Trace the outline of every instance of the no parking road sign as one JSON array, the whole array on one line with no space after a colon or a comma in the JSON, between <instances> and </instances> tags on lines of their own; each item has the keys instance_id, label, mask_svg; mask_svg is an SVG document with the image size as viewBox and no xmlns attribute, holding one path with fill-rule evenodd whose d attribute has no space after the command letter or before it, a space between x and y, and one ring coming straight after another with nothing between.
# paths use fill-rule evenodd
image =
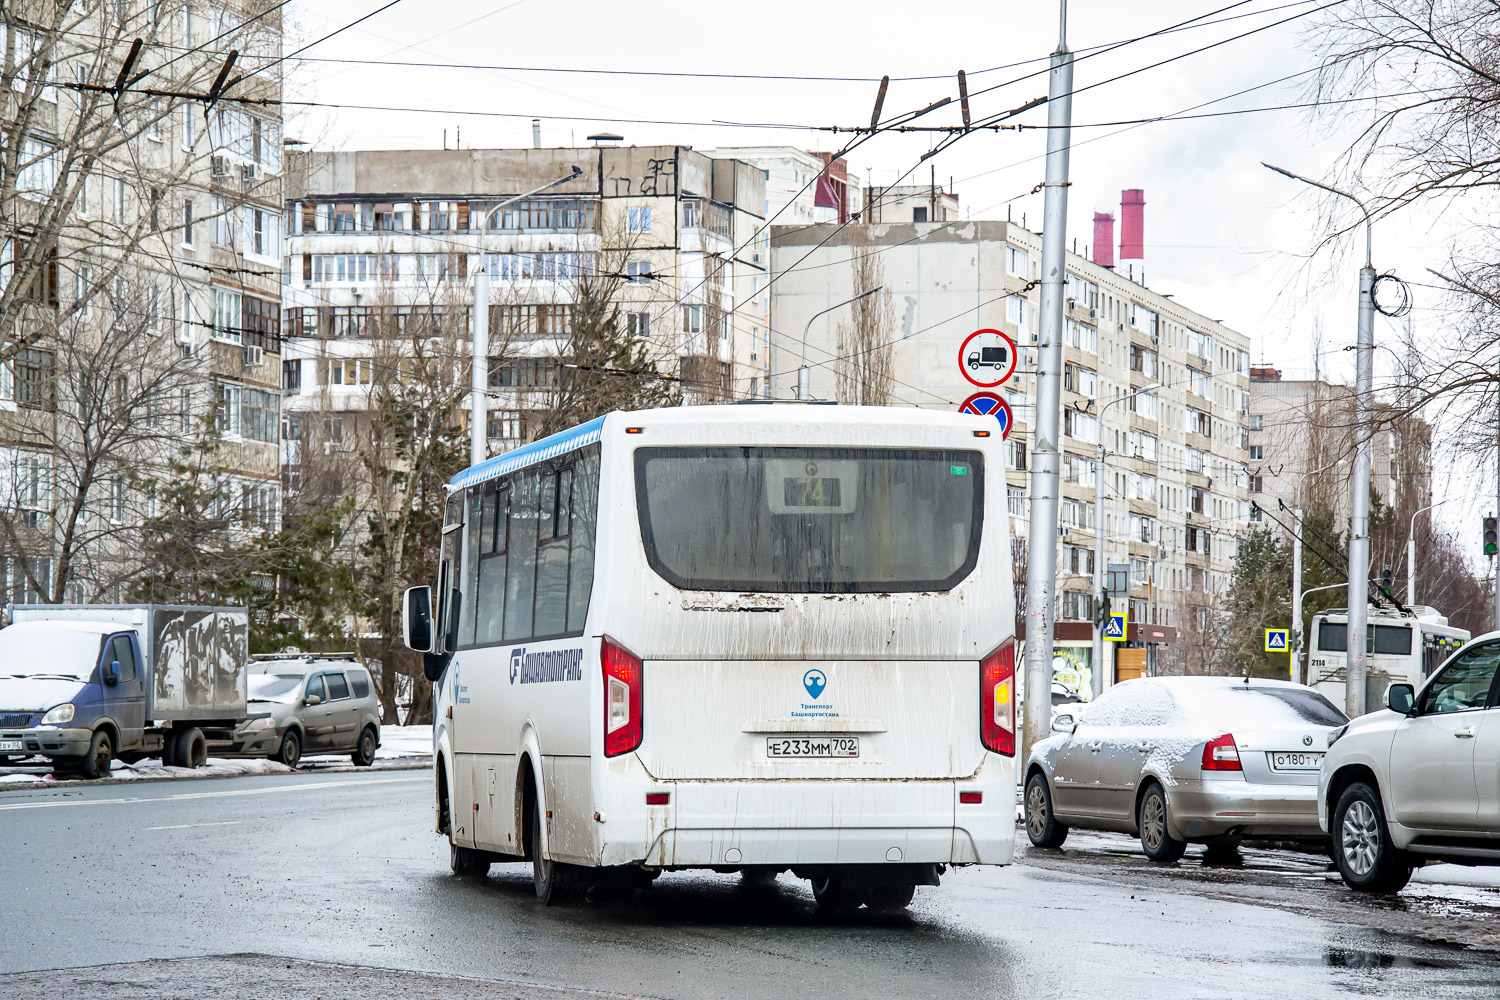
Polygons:
<instances>
[{"instance_id":1,"label":"no parking road sign","mask_svg":"<svg viewBox=\"0 0 1500 1000\"><path fill-rule=\"evenodd\" d=\"M1277 653L1288 652L1290 648L1290 629L1265 629L1265 651Z\"/></svg>"},{"instance_id":2,"label":"no parking road sign","mask_svg":"<svg viewBox=\"0 0 1500 1000\"><path fill-rule=\"evenodd\" d=\"M1013 425L1013 415L1008 405L1002 397L993 392L979 392L968 397L959 407L959 412L984 416L993 416L998 420L1001 429L1000 434L1002 440L1007 438Z\"/></svg>"}]
</instances>

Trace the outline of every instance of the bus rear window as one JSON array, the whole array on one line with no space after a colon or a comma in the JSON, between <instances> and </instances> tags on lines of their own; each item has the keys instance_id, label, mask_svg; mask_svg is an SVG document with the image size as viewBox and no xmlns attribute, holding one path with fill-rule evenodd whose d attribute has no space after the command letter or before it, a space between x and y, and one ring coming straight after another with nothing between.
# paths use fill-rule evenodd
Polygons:
<instances>
[{"instance_id":1,"label":"bus rear window","mask_svg":"<svg viewBox=\"0 0 1500 1000\"><path fill-rule=\"evenodd\" d=\"M1392 655L1410 655L1412 651L1412 629L1408 626L1370 625L1366 647L1368 653ZM1347 648L1347 623L1324 622L1319 625L1317 649L1324 652L1345 652Z\"/></svg>"},{"instance_id":2,"label":"bus rear window","mask_svg":"<svg viewBox=\"0 0 1500 1000\"><path fill-rule=\"evenodd\" d=\"M642 448L635 453L636 486L643 541L651 567L672 585L684 589L795 593L913 592L951 589L972 571L977 559L983 506L983 455L973 451L797 448Z\"/></svg>"}]
</instances>

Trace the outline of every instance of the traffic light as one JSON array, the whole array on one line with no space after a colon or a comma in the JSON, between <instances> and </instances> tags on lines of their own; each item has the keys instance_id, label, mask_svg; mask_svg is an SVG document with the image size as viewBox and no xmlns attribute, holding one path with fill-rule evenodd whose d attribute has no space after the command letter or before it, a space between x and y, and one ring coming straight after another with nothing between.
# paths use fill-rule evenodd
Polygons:
<instances>
[{"instance_id":1,"label":"traffic light","mask_svg":"<svg viewBox=\"0 0 1500 1000\"><path fill-rule=\"evenodd\" d=\"M1387 597L1391 597L1393 588L1392 569L1388 566L1383 568L1379 585L1381 593Z\"/></svg>"},{"instance_id":2,"label":"traffic light","mask_svg":"<svg viewBox=\"0 0 1500 1000\"><path fill-rule=\"evenodd\" d=\"M1497 532L1497 518L1493 516L1488 516L1483 519L1483 538L1484 554L1488 556L1496 555L1500 550L1500 532Z\"/></svg>"}]
</instances>

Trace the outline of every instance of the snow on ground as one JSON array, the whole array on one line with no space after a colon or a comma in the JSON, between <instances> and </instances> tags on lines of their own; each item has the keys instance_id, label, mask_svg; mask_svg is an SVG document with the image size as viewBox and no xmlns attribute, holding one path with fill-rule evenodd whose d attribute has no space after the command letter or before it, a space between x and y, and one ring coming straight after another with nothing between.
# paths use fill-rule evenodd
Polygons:
<instances>
[{"instance_id":1,"label":"snow on ground","mask_svg":"<svg viewBox=\"0 0 1500 1000\"><path fill-rule=\"evenodd\" d=\"M193 779L265 774L291 774L291 769L276 761L262 758L226 758L210 757L202 768L163 767L159 758L147 758L132 765L114 760L108 781ZM381 733L381 744L376 755L376 768L420 764L431 758L432 726L383 726ZM36 764L24 763L8 767L0 767L0 790L32 787L57 782L74 783L83 780L74 775L56 776L46 762L38 760ZM309 771L352 768L349 752L306 755L302 761L302 769Z\"/></svg>"}]
</instances>

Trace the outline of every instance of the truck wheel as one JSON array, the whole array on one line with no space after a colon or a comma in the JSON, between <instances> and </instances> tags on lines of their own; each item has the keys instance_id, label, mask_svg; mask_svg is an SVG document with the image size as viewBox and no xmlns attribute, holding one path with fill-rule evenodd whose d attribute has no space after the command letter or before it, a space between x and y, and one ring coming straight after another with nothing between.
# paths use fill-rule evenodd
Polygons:
<instances>
[{"instance_id":1,"label":"truck wheel","mask_svg":"<svg viewBox=\"0 0 1500 1000\"><path fill-rule=\"evenodd\" d=\"M173 728L167 728L164 732L161 753L161 763L163 767L174 767L178 766L177 752L179 731Z\"/></svg>"},{"instance_id":2,"label":"truck wheel","mask_svg":"<svg viewBox=\"0 0 1500 1000\"><path fill-rule=\"evenodd\" d=\"M296 769L300 761L301 751L301 742L298 733L295 729L289 729L283 737L276 756L277 760L292 769Z\"/></svg>"},{"instance_id":3,"label":"truck wheel","mask_svg":"<svg viewBox=\"0 0 1500 1000\"><path fill-rule=\"evenodd\" d=\"M374 762L377 746L377 737L373 726L367 726L360 735L360 739L354 752L351 756L353 763L357 766L369 766Z\"/></svg>"},{"instance_id":4,"label":"truck wheel","mask_svg":"<svg viewBox=\"0 0 1500 1000\"><path fill-rule=\"evenodd\" d=\"M84 777L94 779L108 777L113 756L113 746L108 731L100 730L93 734L88 752L81 762L81 769Z\"/></svg>"},{"instance_id":5,"label":"truck wheel","mask_svg":"<svg viewBox=\"0 0 1500 1000\"><path fill-rule=\"evenodd\" d=\"M206 763L207 755L206 739L200 729L194 727L185 730L179 736L177 742L177 766L188 768L202 767Z\"/></svg>"}]
</instances>

